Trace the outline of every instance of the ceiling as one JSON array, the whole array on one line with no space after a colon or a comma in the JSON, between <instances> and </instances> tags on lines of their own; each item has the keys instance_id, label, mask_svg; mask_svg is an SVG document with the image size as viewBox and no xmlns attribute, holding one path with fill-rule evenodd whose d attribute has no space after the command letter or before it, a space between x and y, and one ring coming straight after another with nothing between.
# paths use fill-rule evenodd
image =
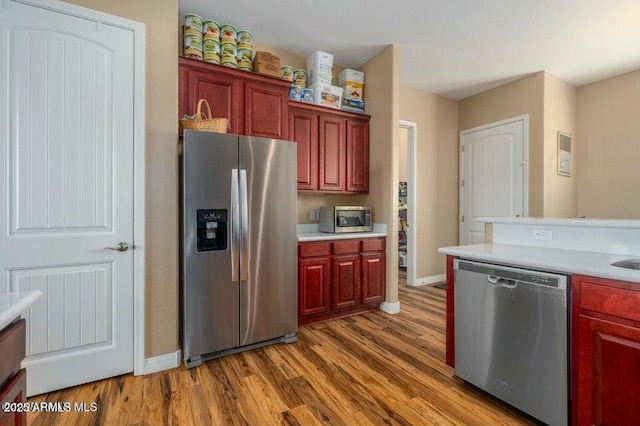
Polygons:
<instances>
[{"instance_id":1,"label":"ceiling","mask_svg":"<svg viewBox=\"0 0 640 426\"><path fill-rule=\"evenodd\" d=\"M533 73L544 70L576 86L584 85L640 68L640 0L395 0L330 0L293 2L278 0L180 0L180 15L190 12L252 32L254 39L266 44L306 56L319 49L333 54L335 63L345 67L358 68L390 44L400 46L400 80L402 84L454 99L461 99Z\"/></svg>"}]
</instances>

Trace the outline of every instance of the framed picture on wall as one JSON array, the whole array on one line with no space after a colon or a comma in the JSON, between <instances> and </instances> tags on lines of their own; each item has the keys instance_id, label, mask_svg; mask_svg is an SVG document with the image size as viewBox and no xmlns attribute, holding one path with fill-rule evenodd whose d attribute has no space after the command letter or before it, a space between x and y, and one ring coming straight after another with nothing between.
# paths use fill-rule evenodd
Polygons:
<instances>
[{"instance_id":1,"label":"framed picture on wall","mask_svg":"<svg viewBox=\"0 0 640 426\"><path fill-rule=\"evenodd\" d=\"M557 171L558 175L567 176L571 176L571 148L572 140L571 135L560 131L558 131L557 136L557 144L558 148L557 157Z\"/></svg>"}]
</instances>

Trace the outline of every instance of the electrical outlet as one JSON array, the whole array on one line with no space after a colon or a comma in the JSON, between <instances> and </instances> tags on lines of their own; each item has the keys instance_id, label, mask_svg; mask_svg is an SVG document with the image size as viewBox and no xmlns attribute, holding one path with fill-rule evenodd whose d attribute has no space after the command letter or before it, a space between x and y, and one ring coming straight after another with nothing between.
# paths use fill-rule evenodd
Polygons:
<instances>
[{"instance_id":1,"label":"electrical outlet","mask_svg":"<svg viewBox=\"0 0 640 426\"><path fill-rule=\"evenodd\" d=\"M550 230L534 230L533 233L533 240L551 241L553 240L552 231Z\"/></svg>"},{"instance_id":2,"label":"electrical outlet","mask_svg":"<svg viewBox=\"0 0 640 426\"><path fill-rule=\"evenodd\" d=\"M309 210L309 220L316 220L315 210Z\"/></svg>"}]
</instances>

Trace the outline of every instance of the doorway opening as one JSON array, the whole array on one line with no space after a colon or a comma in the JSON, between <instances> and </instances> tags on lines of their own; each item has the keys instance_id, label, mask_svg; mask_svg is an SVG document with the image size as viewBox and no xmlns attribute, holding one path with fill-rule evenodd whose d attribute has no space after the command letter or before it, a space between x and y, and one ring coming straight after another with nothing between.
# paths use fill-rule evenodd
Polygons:
<instances>
[{"instance_id":1,"label":"doorway opening","mask_svg":"<svg viewBox=\"0 0 640 426\"><path fill-rule=\"evenodd\" d=\"M400 120L399 129L398 181L396 186L398 193L398 271L399 283L404 283L411 286L416 285L416 220L416 159L417 123Z\"/></svg>"}]
</instances>

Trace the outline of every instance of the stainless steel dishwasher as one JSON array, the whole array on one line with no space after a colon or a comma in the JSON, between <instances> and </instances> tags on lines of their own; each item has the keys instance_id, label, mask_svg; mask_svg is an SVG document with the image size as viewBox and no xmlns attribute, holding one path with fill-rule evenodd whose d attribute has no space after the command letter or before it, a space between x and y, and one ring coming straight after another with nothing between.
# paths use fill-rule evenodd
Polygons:
<instances>
[{"instance_id":1,"label":"stainless steel dishwasher","mask_svg":"<svg viewBox=\"0 0 640 426\"><path fill-rule=\"evenodd\" d=\"M555 426L568 424L569 388L567 324L568 277L564 275L520 269L457 259L454 263L455 363L455 374L460 378L502 400L544 423Z\"/></svg>"}]
</instances>

